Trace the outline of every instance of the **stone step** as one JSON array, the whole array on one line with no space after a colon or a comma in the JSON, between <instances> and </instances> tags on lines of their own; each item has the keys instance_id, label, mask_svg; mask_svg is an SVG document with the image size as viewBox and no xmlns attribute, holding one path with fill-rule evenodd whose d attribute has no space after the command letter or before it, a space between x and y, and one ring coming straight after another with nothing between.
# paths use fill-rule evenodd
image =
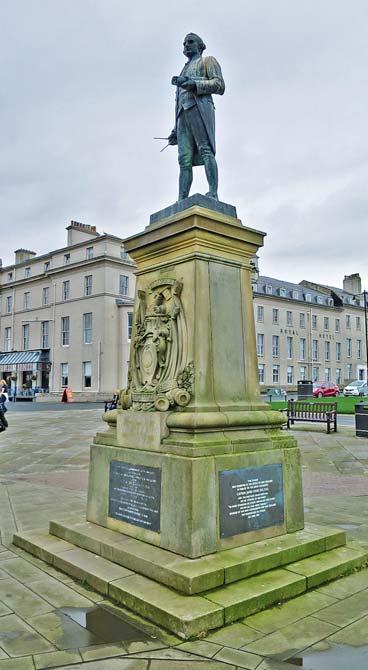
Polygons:
<instances>
[{"instance_id":1,"label":"stone step","mask_svg":"<svg viewBox=\"0 0 368 670\"><path fill-rule=\"evenodd\" d=\"M108 559L122 566L189 595L206 591L213 588L271 570L345 544L346 540L345 533L340 530L307 525L304 530L231 549L197 559L189 559L122 534L85 521L75 524L68 524L51 521L50 526L50 533L61 539Z\"/></svg>"},{"instance_id":2,"label":"stone step","mask_svg":"<svg viewBox=\"0 0 368 670\"><path fill-rule=\"evenodd\" d=\"M353 543L290 564L284 568L278 568L206 591L201 595L186 595L116 564L86 549L76 548L74 544L45 533L28 532L14 535L14 543L58 568L64 572L87 583L96 590L146 618L159 624L183 638L199 637L207 631L255 613L284 600L292 598L317 585L347 573L367 563L368 557L367 549Z\"/></svg>"},{"instance_id":3,"label":"stone step","mask_svg":"<svg viewBox=\"0 0 368 670\"><path fill-rule=\"evenodd\" d=\"M265 609L276 602L285 600L316 586L334 579L366 565L368 560L368 547L364 548L356 543L351 543L343 547L339 547L320 554L289 565L281 570L275 570L233 584L218 588L212 592L205 594L208 599L215 603L223 606L225 610L225 623L229 623L258 611ZM305 581L295 581L289 582L286 576L289 573ZM282 586L285 579L285 587Z\"/></svg>"},{"instance_id":4,"label":"stone step","mask_svg":"<svg viewBox=\"0 0 368 670\"><path fill-rule=\"evenodd\" d=\"M354 542L350 542L344 547L340 547L328 552L319 555L313 556L297 562L289 564L286 568L289 571L304 576L307 580L307 589L310 589L337 578L345 574L368 564L368 545L364 546Z\"/></svg>"}]
</instances>

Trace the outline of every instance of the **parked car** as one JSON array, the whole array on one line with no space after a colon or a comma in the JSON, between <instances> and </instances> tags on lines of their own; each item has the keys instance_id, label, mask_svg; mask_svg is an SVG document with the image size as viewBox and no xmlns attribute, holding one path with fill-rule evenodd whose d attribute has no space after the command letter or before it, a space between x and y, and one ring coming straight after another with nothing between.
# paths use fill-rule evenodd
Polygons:
<instances>
[{"instance_id":1,"label":"parked car","mask_svg":"<svg viewBox=\"0 0 368 670\"><path fill-rule=\"evenodd\" d=\"M337 397L340 392L339 387L335 383L329 382L315 382L313 389L313 397Z\"/></svg>"},{"instance_id":2,"label":"parked car","mask_svg":"<svg viewBox=\"0 0 368 670\"><path fill-rule=\"evenodd\" d=\"M357 380L350 383L344 388L343 392L344 396L368 396L368 387L367 383L363 380Z\"/></svg>"},{"instance_id":3,"label":"parked car","mask_svg":"<svg viewBox=\"0 0 368 670\"><path fill-rule=\"evenodd\" d=\"M270 387L263 390L262 389L261 394L267 397L267 399L271 401L275 401L279 400L281 401L286 400L287 394L287 392L283 389L279 387Z\"/></svg>"}]
</instances>

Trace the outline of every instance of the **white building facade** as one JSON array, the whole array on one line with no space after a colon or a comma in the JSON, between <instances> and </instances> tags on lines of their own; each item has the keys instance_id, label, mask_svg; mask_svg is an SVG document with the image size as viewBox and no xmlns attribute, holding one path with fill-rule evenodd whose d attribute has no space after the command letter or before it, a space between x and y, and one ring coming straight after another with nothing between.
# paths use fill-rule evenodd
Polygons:
<instances>
[{"instance_id":1,"label":"white building facade","mask_svg":"<svg viewBox=\"0 0 368 670\"><path fill-rule=\"evenodd\" d=\"M1 308L0 327L0 376L8 380L13 394L32 394L36 391L60 394L68 386L74 393L108 397L116 389L126 385L135 287L134 262L126 255L121 239L108 234L98 234L94 227L72 221L67 228L67 247L39 256L30 251L22 249L15 251L15 264L0 269Z\"/></svg>"},{"instance_id":2,"label":"white building facade","mask_svg":"<svg viewBox=\"0 0 368 670\"><path fill-rule=\"evenodd\" d=\"M367 379L366 323L364 304L364 296L359 275L351 275L344 278L343 289L320 285L307 281L295 284L286 281L264 276L259 276L256 272L253 283L254 303L254 314L256 330L259 379L261 387L281 386L287 390L295 390L298 380L325 381L335 382L341 387L356 379Z\"/></svg>"}]
</instances>

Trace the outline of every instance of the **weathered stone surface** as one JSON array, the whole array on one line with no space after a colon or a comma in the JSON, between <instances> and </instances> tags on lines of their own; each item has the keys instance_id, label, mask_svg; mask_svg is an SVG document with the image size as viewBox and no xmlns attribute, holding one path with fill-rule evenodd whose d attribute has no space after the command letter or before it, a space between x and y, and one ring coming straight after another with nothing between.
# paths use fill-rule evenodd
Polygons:
<instances>
[{"instance_id":1,"label":"weathered stone surface","mask_svg":"<svg viewBox=\"0 0 368 670\"><path fill-rule=\"evenodd\" d=\"M306 591L306 578L294 574L295 579L290 579L291 572L281 569L277 569L264 574L253 577L219 588L212 592L206 594L207 599L222 606L225 611L225 623L230 623L248 615L266 608L277 602L291 598Z\"/></svg>"},{"instance_id":2,"label":"weathered stone surface","mask_svg":"<svg viewBox=\"0 0 368 670\"><path fill-rule=\"evenodd\" d=\"M57 651L41 654L34 655L34 662L36 670L44 670L52 668L59 667L63 664L69 665L81 662L82 659L78 649L69 649L65 651Z\"/></svg>"},{"instance_id":3,"label":"weathered stone surface","mask_svg":"<svg viewBox=\"0 0 368 670\"><path fill-rule=\"evenodd\" d=\"M42 637L35 632L34 628L28 625L17 616L13 614L11 615L2 617L0 626L1 634L1 646L7 654L12 657L24 656L51 651L55 648ZM14 664L14 668L17 669L22 666Z\"/></svg>"},{"instance_id":4,"label":"weathered stone surface","mask_svg":"<svg viewBox=\"0 0 368 670\"><path fill-rule=\"evenodd\" d=\"M134 573L131 571L85 550L79 548L60 553L55 556L54 563L55 567L88 584L101 593L108 594L108 582L126 577Z\"/></svg>"},{"instance_id":5,"label":"weathered stone surface","mask_svg":"<svg viewBox=\"0 0 368 670\"><path fill-rule=\"evenodd\" d=\"M208 630L221 626L224 621L223 608L199 596L185 596L177 593L144 577L136 575L109 584L109 595L114 599L145 617L174 632L181 637L185 638L197 636Z\"/></svg>"},{"instance_id":6,"label":"weathered stone surface","mask_svg":"<svg viewBox=\"0 0 368 670\"><path fill-rule=\"evenodd\" d=\"M255 670L259 665L262 659L261 656L251 653L247 651L235 649L225 647L216 655L215 660L223 661L227 663L231 663L236 664L237 668L245 668L251 670Z\"/></svg>"},{"instance_id":7,"label":"weathered stone surface","mask_svg":"<svg viewBox=\"0 0 368 670\"><path fill-rule=\"evenodd\" d=\"M217 201L202 194L196 193L161 210L150 215L150 225L164 222L165 220L194 206L199 206L225 215L237 219L237 214L235 206L219 201Z\"/></svg>"},{"instance_id":8,"label":"weathered stone surface","mask_svg":"<svg viewBox=\"0 0 368 670\"><path fill-rule=\"evenodd\" d=\"M263 634L270 634L285 626L293 626L295 622L309 615L313 614L318 617L318 612L324 608L329 609L329 605L333 604L336 600L317 591L313 591L304 594L294 599L272 608L258 613L248 617L243 620L244 624L255 629Z\"/></svg>"},{"instance_id":9,"label":"weathered stone surface","mask_svg":"<svg viewBox=\"0 0 368 670\"><path fill-rule=\"evenodd\" d=\"M356 548L352 549L348 544L346 547L341 547L333 549L328 552L311 557L287 566L287 570L298 574L303 575L307 578L307 587L312 588L322 583L336 578L364 565L368 559L368 554L366 550Z\"/></svg>"}]
</instances>

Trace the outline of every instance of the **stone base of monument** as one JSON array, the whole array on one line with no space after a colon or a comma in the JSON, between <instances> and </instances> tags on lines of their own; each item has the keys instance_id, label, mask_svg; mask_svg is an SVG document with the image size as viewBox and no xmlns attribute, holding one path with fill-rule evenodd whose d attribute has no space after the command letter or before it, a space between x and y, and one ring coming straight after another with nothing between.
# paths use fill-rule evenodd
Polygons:
<instances>
[{"instance_id":1,"label":"stone base of monument","mask_svg":"<svg viewBox=\"0 0 368 670\"><path fill-rule=\"evenodd\" d=\"M197 559L187 559L168 551L88 522L83 521L71 525L55 522L50 523L50 534L31 532L14 535L15 544L67 574L88 584L97 591L136 613L185 639L201 637L208 631L225 625L301 594L317 586L357 569L368 561L368 553L355 543L346 544L345 533L339 530L307 524L304 530L244 546L219 552Z\"/></svg>"},{"instance_id":2,"label":"stone base of monument","mask_svg":"<svg viewBox=\"0 0 368 670\"><path fill-rule=\"evenodd\" d=\"M356 544L347 545L344 532L304 524L300 452L295 439L283 429L285 417L260 401L251 281L252 259L263 242L264 233L243 226L232 206L197 195L155 214L145 231L124 242L127 251L137 263L137 283L131 347L129 387L121 395L122 408L104 415L109 430L97 434L91 449L87 519L71 526L52 521L49 534L25 533L16 535L13 542L141 615L184 638L200 637L207 631L228 624L360 567L368 558L366 551Z\"/></svg>"}]
</instances>

